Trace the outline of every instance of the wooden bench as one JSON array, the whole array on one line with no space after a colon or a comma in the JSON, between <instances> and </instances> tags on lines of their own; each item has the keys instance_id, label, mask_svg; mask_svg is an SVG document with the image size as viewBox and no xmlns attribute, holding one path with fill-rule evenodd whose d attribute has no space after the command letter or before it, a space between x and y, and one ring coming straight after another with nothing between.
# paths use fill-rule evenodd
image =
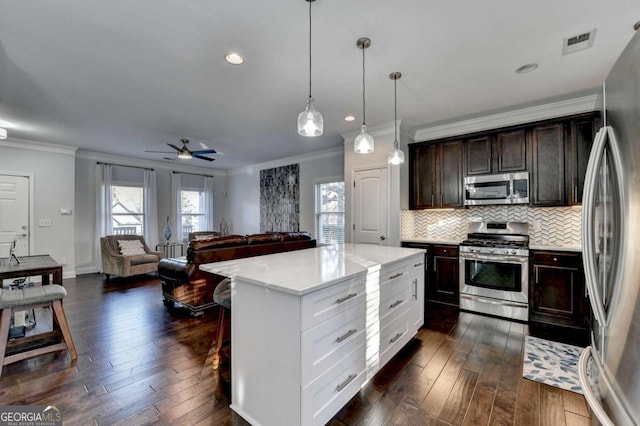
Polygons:
<instances>
[{"instance_id":1,"label":"wooden bench","mask_svg":"<svg viewBox=\"0 0 640 426\"><path fill-rule=\"evenodd\" d=\"M69 350L72 361L78 358L77 354L62 305L62 300L66 295L66 289L60 285L48 285L8 290L0 289L0 377L3 366L36 356L65 349ZM12 312L27 310L44 306L52 306L54 319L59 325L63 340L59 343L54 343L8 356L5 356L9 335Z\"/></svg>"}]
</instances>

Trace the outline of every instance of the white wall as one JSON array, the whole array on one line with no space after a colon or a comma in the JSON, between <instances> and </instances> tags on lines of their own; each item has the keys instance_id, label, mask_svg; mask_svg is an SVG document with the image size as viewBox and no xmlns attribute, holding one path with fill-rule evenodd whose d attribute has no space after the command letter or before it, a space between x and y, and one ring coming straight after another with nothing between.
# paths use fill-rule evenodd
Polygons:
<instances>
[{"instance_id":1,"label":"white wall","mask_svg":"<svg viewBox=\"0 0 640 426\"><path fill-rule=\"evenodd\" d=\"M96 161L119 165L152 168L156 171L157 182L158 218L158 240L163 241L162 233L166 222L166 217L170 215L170 182L172 170L187 173L214 175L214 223L218 222L220 218L228 215L225 195L227 191L227 181L226 172L219 170L184 166L161 162L148 161L79 150L77 154L75 167L76 171L76 183L75 187L77 220L76 221L76 261L78 273L91 273L100 271L100 256L94 252L95 238L95 177Z\"/></svg>"},{"instance_id":2,"label":"white wall","mask_svg":"<svg viewBox=\"0 0 640 426\"><path fill-rule=\"evenodd\" d=\"M290 157L276 161L233 170L228 174L228 200L229 216L233 223L233 233L240 234L251 234L260 232L260 170L294 164L299 164L300 182L300 230L308 232L315 236L315 221L314 180L330 177L343 177L344 160L342 149L336 148L317 152L302 156Z\"/></svg>"},{"instance_id":3,"label":"white wall","mask_svg":"<svg viewBox=\"0 0 640 426\"><path fill-rule=\"evenodd\" d=\"M61 264L64 259L63 272L63 277L74 277L76 273L75 252L75 220L77 216L74 206L75 161L74 156L75 148L14 139L10 138L0 144L0 172L24 173L33 176L34 184L34 204L30 209L34 217L34 225L31 231L34 238L34 244L30 249L30 255L48 254ZM41 219L51 219L51 227L39 227L37 222ZM60 208L72 208L72 215L60 215ZM9 254L0 254L3 258Z\"/></svg>"}]
</instances>

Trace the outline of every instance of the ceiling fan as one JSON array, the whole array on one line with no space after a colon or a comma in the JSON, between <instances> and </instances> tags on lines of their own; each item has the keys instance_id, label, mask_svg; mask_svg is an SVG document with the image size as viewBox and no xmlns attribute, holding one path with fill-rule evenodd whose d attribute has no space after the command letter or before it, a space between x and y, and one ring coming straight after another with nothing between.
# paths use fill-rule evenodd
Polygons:
<instances>
[{"instance_id":1,"label":"ceiling fan","mask_svg":"<svg viewBox=\"0 0 640 426\"><path fill-rule=\"evenodd\" d=\"M169 143L167 145L174 149L177 152L177 159L187 159L196 158L205 160L214 162L215 158L208 157L204 154L215 154L218 152L212 149L192 150L188 148L189 139L181 139L183 146L179 147L173 144ZM162 151L144 151L151 153L172 153L174 152ZM163 159L175 161L176 158L170 158L166 157Z\"/></svg>"}]
</instances>

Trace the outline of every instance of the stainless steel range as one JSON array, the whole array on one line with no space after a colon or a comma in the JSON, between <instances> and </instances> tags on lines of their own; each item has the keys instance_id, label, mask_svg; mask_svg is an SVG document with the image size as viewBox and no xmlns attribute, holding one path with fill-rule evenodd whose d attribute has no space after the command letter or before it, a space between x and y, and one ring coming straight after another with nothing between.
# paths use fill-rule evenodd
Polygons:
<instances>
[{"instance_id":1,"label":"stainless steel range","mask_svg":"<svg viewBox=\"0 0 640 426\"><path fill-rule=\"evenodd\" d=\"M492 315L520 321L528 321L528 303L529 227L528 223L514 222L473 222L468 224L468 238L461 243L459 252L460 272L460 309Z\"/></svg>"}]
</instances>

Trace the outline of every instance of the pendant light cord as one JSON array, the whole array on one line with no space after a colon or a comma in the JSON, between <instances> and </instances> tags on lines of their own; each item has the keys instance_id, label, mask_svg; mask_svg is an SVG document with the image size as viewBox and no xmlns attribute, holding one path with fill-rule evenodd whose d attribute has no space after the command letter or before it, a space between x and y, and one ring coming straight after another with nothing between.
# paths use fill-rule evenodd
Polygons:
<instances>
[{"instance_id":1,"label":"pendant light cord","mask_svg":"<svg viewBox=\"0 0 640 426\"><path fill-rule=\"evenodd\" d=\"M395 144L393 145L397 145L397 93L397 79L398 78L394 79L394 125L395 131L394 129ZM398 146L394 146L395 149Z\"/></svg>"},{"instance_id":2,"label":"pendant light cord","mask_svg":"<svg viewBox=\"0 0 640 426\"><path fill-rule=\"evenodd\" d=\"M363 88L363 125L366 125L366 111L365 90L365 51L366 47L364 45L362 48L362 54L363 58L362 62L363 74L362 80Z\"/></svg>"},{"instance_id":3,"label":"pendant light cord","mask_svg":"<svg viewBox=\"0 0 640 426\"><path fill-rule=\"evenodd\" d=\"M313 97L312 96L312 79L311 75L312 71L312 51L311 53L312 43L311 39L312 37L312 31L311 27L312 23L311 12L311 7L312 1L308 1L309 3L309 98Z\"/></svg>"}]
</instances>

